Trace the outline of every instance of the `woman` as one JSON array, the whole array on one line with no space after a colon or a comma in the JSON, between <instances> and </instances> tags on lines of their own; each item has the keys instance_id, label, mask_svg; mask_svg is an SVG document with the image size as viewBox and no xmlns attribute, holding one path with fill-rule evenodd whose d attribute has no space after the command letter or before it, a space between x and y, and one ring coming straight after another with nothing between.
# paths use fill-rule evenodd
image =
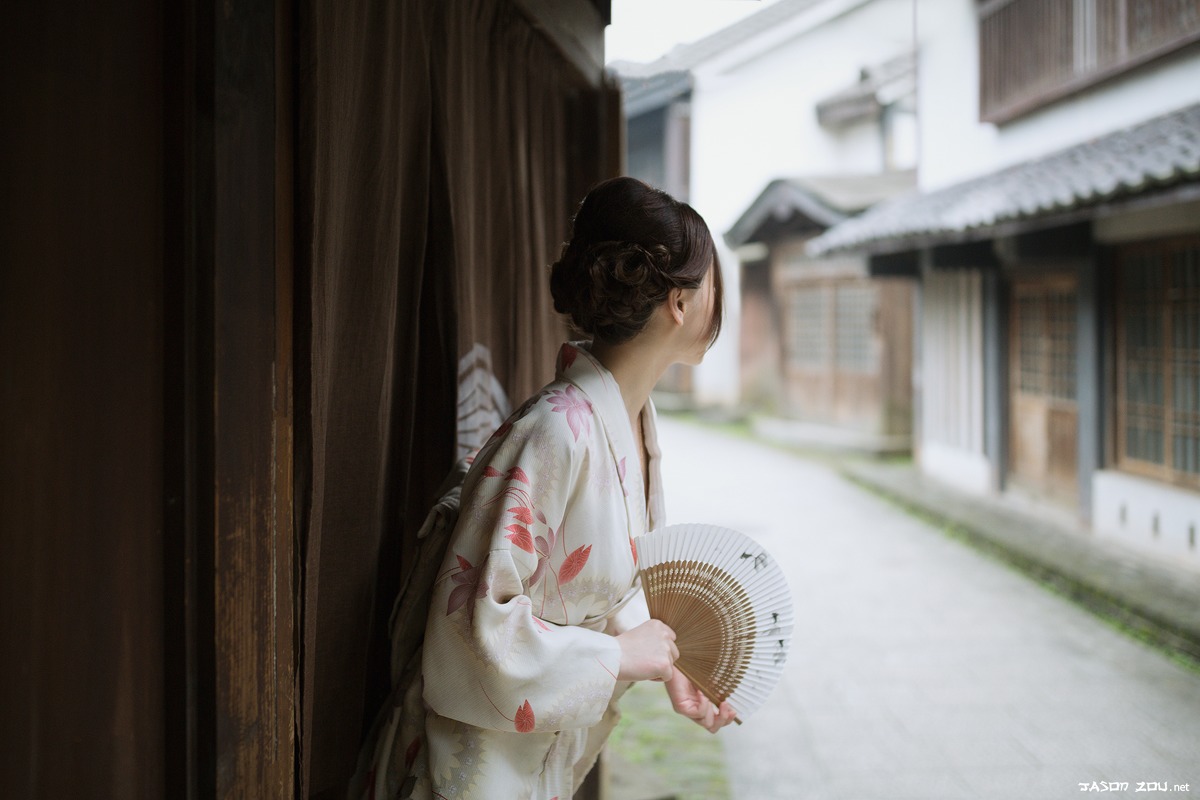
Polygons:
<instances>
[{"instance_id":1,"label":"woman","mask_svg":"<svg viewBox=\"0 0 1200 800\"><path fill-rule=\"evenodd\" d=\"M407 692L400 732L391 743L399 798L569 798L592 764L617 719L616 701L632 680L663 680L676 710L714 732L734 717L727 703L717 710L672 664L678 656L673 632L638 605L636 536L664 524L654 413L649 392L671 363L699 364L721 328L721 283L711 233L693 209L632 178L615 178L592 188L573 221L573 236L550 273L554 303L591 342L562 345L554 381L522 405L481 449L463 483L461 513L434 591L424 639L422 678Z\"/></svg>"}]
</instances>

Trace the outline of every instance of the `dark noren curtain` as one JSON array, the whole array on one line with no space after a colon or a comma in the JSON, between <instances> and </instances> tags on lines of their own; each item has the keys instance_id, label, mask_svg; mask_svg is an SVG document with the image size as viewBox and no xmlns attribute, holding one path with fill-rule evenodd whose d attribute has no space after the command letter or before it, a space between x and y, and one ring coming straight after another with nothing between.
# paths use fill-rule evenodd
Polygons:
<instances>
[{"instance_id":1,"label":"dark noren curtain","mask_svg":"<svg viewBox=\"0 0 1200 800\"><path fill-rule=\"evenodd\" d=\"M455 458L459 359L483 346L508 401L517 403L552 376L552 357L564 332L549 299L547 271L568 231L568 217L590 183L612 172L602 153L603 105L509 0L343 0L316 4L300 13L299 260L311 308L297 314L312 321L307 336L309 409L298 409L298 516L302 550L301 779L304 797L337 796L353 771L361 736L388 689L386 624L402 564L431 496Z\"/></svg>"}]
</instances>

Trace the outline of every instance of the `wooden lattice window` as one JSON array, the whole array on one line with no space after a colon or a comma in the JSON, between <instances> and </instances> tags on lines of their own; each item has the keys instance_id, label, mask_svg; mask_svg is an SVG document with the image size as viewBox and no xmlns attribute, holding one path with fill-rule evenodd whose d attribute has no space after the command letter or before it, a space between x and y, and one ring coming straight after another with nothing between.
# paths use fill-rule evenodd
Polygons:
<instances>
[{"instance_id":1,"label":"wooden lattice window","mask_svg":"<svg viewBox=\"0 0 1200 800\"><path fill-rule=\"evenodd\" d=\"M1119 260L1118 327L1118 462L1123 468L1183 485L1200 487L1200 238L1132 247L1122 251Z\"/></svg>"},{"instance_id":2,"label":"wooden lattice window","mask_svg":"<svg viewBox=\"0 0 1200 800\"><path fill-rule=\"evenodd\" d=\"M1004 122L1053 101L1200 40L1200 0L980 0L980 115L984 121Z\"/></svg>"},{"instance_id":3,"label":"wooden lattice window","mask_svg":"<svg viewBox=\"0 0 1200 800\"><path fill-rule=\"evenodd\" d=\"M870 285L840 285L836 291L836 361L839 371L871 373L876 369L876 356L874 344L874 316L876 304L876 289Z\"/></svg>"},{"instance_id":4,"label":"wooden lattice window","mask_svg":"<svg viewBox=\"0 0 1200 800\"><path fill-rule=\"evenodd\" d=\"M828 307L826 286L797 286L788 293L789 320L788 361L794 366L802 368L817 368L826 366L830 347L828 325Z\"/></svg>"},{"instance_id":5,"label":"wooden lattice window","mask_svg":"<svg viewBox=\"0 0 1200 800\"><path fill-rule=\"evenodd\" d=\"M1076 302L1073 292L1056 290L1018 295L1016 299L1019 358L1019 388L1022 393L1069 401L1076 400Z\"/></svg>"}]
</instances>

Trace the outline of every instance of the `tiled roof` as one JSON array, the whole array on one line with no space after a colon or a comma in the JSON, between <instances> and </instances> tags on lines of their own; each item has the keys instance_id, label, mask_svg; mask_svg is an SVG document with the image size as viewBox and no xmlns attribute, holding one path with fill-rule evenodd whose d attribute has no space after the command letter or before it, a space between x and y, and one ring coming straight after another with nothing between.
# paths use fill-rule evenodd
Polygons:
<instances>
[{"instance_id":1,"label":"tiled roof","mask_svg":"<svg viewBox=\"0 0 1200 800\"><path fill-rule=\"evenodd\" d=\"M876 174L816 176L773 180L769 183L724 236L726 243L734 248L753 241L767 240L786 231L821 229L827 228L881 201L911 189L915 183L915 175L911 170Z\"/></svg>"},{"instance_id":2,"label":"tiled roof","mask_svg":"<svg viewBox=\"0 0 1200 800\"><path fill-rule=\"evenodd\" d=\"M647 111L665 106L673 100L690 92L692 88L692 77L689 71L671 71L636 77L621 77L625 115L630 119Z\"/></svg>"},{"instance_id":3,"label":"tiled roof","mask_svg":"<svg viewBox=\"0 0 1200 800\"><path fill-rule=\"evenodd\" d=\"M845 250L899 251L919 241L970 238L1003 223L1048 216L1200 178L1200 103L1007 169L924 194L910 193L879 204L859 216L843 221L809 243L808 250L813 255Z\"/></svg>"}]
</instances>

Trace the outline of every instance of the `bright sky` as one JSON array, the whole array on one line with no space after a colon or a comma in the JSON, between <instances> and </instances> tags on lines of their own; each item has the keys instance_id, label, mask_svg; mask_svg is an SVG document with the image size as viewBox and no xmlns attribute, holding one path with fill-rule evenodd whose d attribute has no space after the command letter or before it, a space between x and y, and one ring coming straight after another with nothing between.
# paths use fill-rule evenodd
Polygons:
<instances>
[{"instance_id":1,"label":"bright sky","mask_svg":"<svg viewBox=\"0 0 1200 800\"><path fill-rule=\"evenodd\" d=\"M677 44L695 41L771 4L777 0L612 0L612 21L606 30L606 61L625 60L644 62L650 61L665 53Z\"/></svg>"}]
</instances>

